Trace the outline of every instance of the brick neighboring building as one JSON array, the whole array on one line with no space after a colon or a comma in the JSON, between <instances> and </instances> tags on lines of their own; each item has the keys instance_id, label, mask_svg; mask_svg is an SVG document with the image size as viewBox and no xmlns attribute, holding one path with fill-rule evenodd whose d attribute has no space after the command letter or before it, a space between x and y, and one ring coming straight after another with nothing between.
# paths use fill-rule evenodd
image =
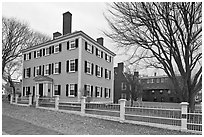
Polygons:
<instances>
[{"instance_id":1,"label":"brick neighboring building","mask_svg":"<svg viewBox=\"0 0 204 137\"><path fill-rule=\"evenodd\" d=\"M139 80L141 84L143 90L142 93L142 101L163 102L180 102L181 100L175 93L172 87L174 87L173 86L170 80L167 76L151 76L147 77L139 77ZM128 100L129 100L130 94L130 87L128 82L126 78L126 74L123 69L124 67L123 63L118 63L118 67L115 67L114 70L115 75L114 84L114 102L117 103L120 98L124 98ZM178 76L179 80L181 77Z\"/></svg>"},{"instance_id":2,"label":"brick neighboring building","mask_svg":"<svg viewBox=\"0 0 204 137\"><path fill-rule=\"evenodd\" d=\"M27 49L23 50L23 55L24 59L23 64L23 74L22 95L25 96L28 94L32 94L35 98L38 93L41 97L46 96L52 97L56 95L60 95L60 102L73 102L80 101L80 98L85 90L88 96L92 97L92 102L113 102L113 77L114 79L113 61L115 54L108 49L103 45L103 38L98 38L96 41L83 32L81 31L71 32L71 25L72 15L69 11L63 14L63 34L57 32L53 33L53 40L31 47Z\"/></svg>"}]
</instances>

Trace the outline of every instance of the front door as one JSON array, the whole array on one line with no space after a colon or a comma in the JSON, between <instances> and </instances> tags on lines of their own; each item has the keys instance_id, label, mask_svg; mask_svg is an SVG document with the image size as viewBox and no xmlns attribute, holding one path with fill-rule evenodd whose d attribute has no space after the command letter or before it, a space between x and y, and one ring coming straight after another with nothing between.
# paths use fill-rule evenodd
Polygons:
<instances>
[{"instance_id":1,"label":"front door","mask_svg":"<svg viewBox=\"0 0 204 137\"><path fill-rule=\"evenodd\" d=\"M43 95L43 84L39 84L39 96L42 97Z\"/></svg>"}]
</instances>

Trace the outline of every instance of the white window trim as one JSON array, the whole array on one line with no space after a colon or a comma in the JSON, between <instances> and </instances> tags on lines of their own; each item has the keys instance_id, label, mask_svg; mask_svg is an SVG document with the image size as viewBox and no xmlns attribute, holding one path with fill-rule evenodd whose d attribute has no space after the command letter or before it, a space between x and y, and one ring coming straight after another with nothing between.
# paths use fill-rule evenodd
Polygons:
<instances>
[{"instance_id":1,"label":"white window trim","mask_svg":"<svg viewBox=\"0 0 204 137\"><path fill-rule=\"evenodd\" d=\"M101 67L99 65L97 68L97 77L99 77L100 79L101 75ZM98 68L99 70L99 75L98 72Z\"/></svg>"},{"instance_id":2,"label":"white window trim","mask_svg":"<svg viewBox=\"0 0 204 137\"><path fill-rule=\"evenodd\" d=\"M107 78L104 79L107 79L109 80L110 74L110 70L106 69L108 71L104 72L107 73ZM106 74L105 73L105 75L106 75Z\"/></svg>"},{"instance_id":3,"label":"white window trim","mask_svg":"<svg viewBox=\"0 0 204 137\"><path fill-rule=\"evenodd\" d=\"M87 61L87 65L86 64L87 68L85 69L87 69L87 72L85 73L90 74L91 74L92 68L92 63ZM88 69L89 67L87 66L89 66L90 64L90 71L89 73L87 67Z\"/></svg>"},{"instance_id":4,"label":"white window trim","mask_svg":"<svg viewBox=\"0 0 204 137\"><path fill-rule=\"evenodd\" d=\"M36 68L36 73L35 71L36 76L40 75L37 73L39 68L39 72L40 70L40 66L37 66Z\"/></svg>"},{"instance_id":5,"label":"white window trim","mask_svg":"<svg viewBox=\"0 0 204 137\"><path fill-rule=\"evenodd\" d=\"M107 93L107 96L105 96L105 98L109 98L110 95L109 95L109 88L105 88L105 93ZM106 95L106 94L105 94Z\"/></svg>"},{"instance_id":6,"label":"white window trim","mask_svg":"<svg viewBox=\"0 0 204 137\"><path fill-rule=\"evenodd\" d=\"M59 53L59 44L57 45L55 45L54 48L54 53ZM58 49L58 51L55 50Z\"/></svg>"},{"instance_id":7,"label":"white window trim","mask_svg":"<svg viewBox=\"0 0 204 137\"><path fill-rule=\"evenodd\" d=\"M75 40L71 40L69 44L69 50L71 50L76 49L76 45ZM74 47L71 46L71 44L74 44Z\"/></svg>"},{"instance_id":8,"label":"white window trim","mask_svg":"<svg viewBox=\"0 0 204 137\"><path fill-rule=\"evenodd\" d=\"M159 80L159 78L157 78L156 81L156 83L160 83Z\"/></svg>"},{"instance_id":9,"label":"white window trim","mask_svg":"<svg viewBox=\"0 0 204 137\"><path fill-rule=\"evenodd\" d=\"M53 96L57 96L55 94L55 87L57 87L57 92L58 90L58 85L54 85L54 89Z\"/></svg>"},{"instance_id":10,"label":"white window trim","mask_svg":"<svg viewBox=\"0 0 204 137\"><path fill-rule=\"evenodd\" d=\"M89 97L93 96L91 94L91 85L90 84L86 84L86 86L87 89L86 90L87 92L88 90L87 90L88 88L87 87L90 86L89 87L89 94L88 97Z\"/></svg>"},{"instance_id":11,"label":"white window trim","mask_svg":"<svg viewBox=\"0 0 204 137\"><path fill-rule=\"evenodd\" d=\"M150 83L154 83L154 79L152 78L150 82Z\"/></svg>"},{"instance_id":12,"label":"white window trim","mask_svg":"<svg viewBox=\"0 0 204 137\"><path fill-rule=\"evenodd\" d=\"M101 58L101 50L98 49L97 57Z\"/></svg>"},{"instance_id":13,"label":"white window trim","mask_svg":"<svg viewBox=\"0 0 204 137\"><path fill-rule=\"evenodd\" d=\"M74 90L75 90L75 84L74 83L71 83L69 85L68 97L75 97L75 95L72 95L70 94L71 92L70 92L71 91L71 85L73 85L74 86ZM75 92L77 92L75 91Z\"/></svg>"},{"instance_id":14,"label":"white window trim","mask_svg":"<svg viewBox=\"0 0 204 137\"><path fill-rule=\"evenodd\" d=\"M97 86L96 85L97 89L96 94L97 99L98 98L102 97L101 96L101 87ZM99 95L97 95L98 91L99 92ZM98 90L98 89L99 89L100 90Z\"/></svg>"},{"instance_id":15,"label":"white window trim","mask_svg":"<svg viewBox=\"0 0 204 137\"><path fill-rule=\"evenodd\" d=\"M48 48L44 48L46 49L45 50L45 56L51 55L49 53L50 52L50 51L49 51L49 46ZM48 53L47 54L47 50L48 49L48 50L49 52Z\"/></svg>"},{"instance_id":16,"label":"white window trim","mask_svg":"<svg viewBox=\"0 0 204 137\"><path fill-rule=\"evenodd\" d=\"M75 67L76 69L76 63L74 58L73 60L69 60L69 72L76 72ZM75 62L74 63L74 70L71 70L71 61Z\"/></svg>"},{"instance_id":17,"label":"white window trim","mask_svg":"<svg viewBox=\"0 0 204 137\"><path fill-rule=\"evenodd\" d=\"M45 74L44 72L45 77L47 75L49 75L49 64L45 65L45 69L44 67L45 71L44 69ZM48 73L46 73L46 70L48 70ZM47 67L48 65L48 69Z\"/></svg>"},{"instance_id":18,"label":"white window trim","mask_svg":"<svg viewBox=\"0 0 204 137\"><path fill-rule=\"evenodd\" d=\"M52 74L59 74L59 62L55 63L54 64L54 73ZM57 64L58 66L58 72L55 71Z\"/></svg>"},{"instance_id":19,"label":"white window trim","mask_svg":"<svg viewBox=\"0 0 204 137\"><path fill-rule=\"evenodd\" d=\"M37 50L36 53L36 58L39 58L40 56L40 50ZM39 53L39 57L38 55Z\"/></svg>"},{"instance_id":20,"label":"white window trim","mask_svg":"<svg viewBox=\"0 0 204 137\"><path fill-rule=\"evenodd\" d=\"M126 90L127 88L127 84L123 82L121 82L121 90Z\"/></svg>"},{"instance_id":21,"label":"white window trim","mask_svg":"<svg viewBox=\"0 0 204 137\"><path fill-rule=\"evenodd\" d=\"M161 78L161 83L164 83L164 78Z\"/></svg>"},{"instance_id":22,"label":"white window trim","mask_svg":"<svg viewBox=\"0 0 204 137\"><path fill-rule=\"evenodd\" d=\"M92 50L92 46L94 46L89 43L87 43L87 52L92 53L93 51Z\"/></svg>"}]
</instances>

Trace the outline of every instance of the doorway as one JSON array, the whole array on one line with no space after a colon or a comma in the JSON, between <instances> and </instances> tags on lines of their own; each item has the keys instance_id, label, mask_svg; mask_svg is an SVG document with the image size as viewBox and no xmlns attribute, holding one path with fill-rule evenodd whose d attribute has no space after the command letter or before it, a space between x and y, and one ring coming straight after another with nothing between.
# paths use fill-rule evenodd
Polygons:
<instances>
[{"instance_id":1,"label":"doorway","mask_svg":"<svg viewBox=\"0 0 204 137\"><path fill-rule=\"evenodd\" d=\"M43 84L39 84L39 96L42 97L43 95Z\"/></svg>"}]
</instances>

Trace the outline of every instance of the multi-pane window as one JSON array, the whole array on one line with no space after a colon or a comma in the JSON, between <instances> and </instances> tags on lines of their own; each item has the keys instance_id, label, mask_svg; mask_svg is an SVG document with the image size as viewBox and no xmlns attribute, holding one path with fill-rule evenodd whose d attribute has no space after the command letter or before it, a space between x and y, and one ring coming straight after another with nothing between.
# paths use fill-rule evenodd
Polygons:
<instances>
[{"instance_id":1,"label":"multi-pane window","mask_svg":"<svg viewBox=\"0 0 204 137\"><path fill-rule=\"evenodd\" d=\"M93 52L92 49L92 45L88 43L87 46L87 51L91 53Z\"/></svg>"},{"instance_id":2,"label":"multi-pane window","mask_svg":"<svg viewBox=\"0 0 204 137\"><path fill-rule=\"evenodd\" d=\"M96 51L96 55L101 58L101 52L98 48Z\"/></svg>"},{"instance_id":3,"label":"multi-pane window","mask_svg":"<svg viewBox=\"0 0 204 137\"><path fill-rule=\"evenodd\" d=\"M37 66L36 69L36 74L37 76L40 75L40 66Z\"/></svg>"},{"instance_id":4,"label":"multi-pane window","mask_svg":"<svg viewBox=\"0 0 204 137\"><path fill-rule=\"evenodd\" d=\"M30 76L30 68L27 68L26 71L26 77L29 78Z\"/></svg>"},{"instance_id":5,"label":"multi-pane window","mask_svg":"<svg viewBox=\"0 0 204 137\"><path fill-rule=\"evenodd\" d=\"M110 71L106 69L105 70L105 78L107 79L111 79L111 71Z\"/></svg>"},{"instance_id":6,"label":"multi-pane window","mask_svg":"<svg viewBox=\"0 0 204 137\"><path fill-rule=\"evenodd\" d=\"M70 66L69 64L70 68L70 72L75 72L75 64L76 66L75 60L70 60Z\"/></svg>"},{"instance_id":7,"label":"multi-pane window","mask_svg":"<svg viewBox=\"0 0 204 137\"><path fill-rule=\"evenodd\" d=\"M154 83L154 79L151 79L151 83Z\"/></svg>"},{"instance_id":8,"label":"multi-pane window","mask_svg":"<svg viewBox=\"0 0 204 137\"><path fill-rule=\"evenodd\" d=\"M105 89L105 96L103 97L107 98L110 98L110 89L106 88Z\"/></svg>"},{"instance_id":9,"label":"multi-pane window","mask_svg":"<svg viewBox=\"0 0 204 137\"><path fill-rule=\"evenodd\" d=\"M50 48L46 48L46 50L45 55L49 55L50 51Z\"/></svg>"},{"instance_id":10,"label":"multi-pane window","mask_svg":"<svg viewBox=\"0 0 204 137\"><path fill-rule=\"evenodd\" d=\"M125 82L122 82L121 84L121 88L122 90L126 90L127 88L127 86Z\"/></svg>"},{"instance_id":11,"label":"multi-pane window","mask_svg":"<svg viewBox=\"0 0 204 137\"><path fill-rule=\"evenodd\" d=\"M161 78L161 83L164 83L164 78Z\"/></svg>"},{"instance_id":12,"label":"multi-pane window","mask_svg":"<svg viewBox=\"0 0 204 137\"><path fill-rule=\"evenodd\" d=\"M87 66L86 71L88 74L91 74L91 66L92 66L90 62L87 62L87 65L86 68Z\"/></svg>"},{"instance_id":13,"label":"multi-pane window","mask_svg":"<svg viewBox=\"0 0 204 137\"><path fill-rule=\"evenodd\" d=\"M69 87L69 97L75 97L76 95L77 89L76 84L70 84Z\"/></svg>"},{"instance_id":14,"label":"multi-pane window","mask_svg":"<svg viewBox=\"0 0 204 137\"><path fill-rule=\"evenodd\" d=\"M58 53L59 51L59 45L55 45L54 48L54 53Z\"/></svg>"},{"instance_id":15,"label":"multi-pane window","mask_svg":"<svg viewBox=\"0 0 204 137\"><path fill-rule=\"evenodd\" d=\"M45 75L49 75L49 64L45 66Z\"/></svg>"},{"instance_id":16,"label":"multi-pane window","mask_svg":"<svg viewBox=\"0 0 204 137\"><path fill-rule=\"evenodd\" d=\"M85 93L86 91L86 96L89 97L91 96L91 85L86 85L86 87L85 91L86 89Z\"/></svg>"},{"instance_id":17,"label":"multi-pane window","mask_svg":"<svg viewBox=\"0 0 204 137\"><path fill-rule=\"evenodd\" d=\"M160 79L158 77L156 80L158 84Z\"/></svg>"},{"instance_id":18,"label":"multi-pane window","mask_svg":"<svg viewBox=\"0 0 204 137\"><path fill-rule=\"evenodd\" d=\"M40 50L37 50L36 55L37 53L37 58L41 56L41 54Z\"/></svg>"},{"instance_id":19,"label":"multi-pane window","mask_svg":"<svg viewBox=\"0 0 204 137\"><path fill-rule=\"evenodd\" d=\"M74 40L70 42L70 48L68 49L75 49L75 41Z\"/></svg>"},{"instance_id":20,"label":"multi-pane window","mask_svg":"<svg viewBox=\"0 0 204 137\"><path fill-rule=\"evenodd\" d=\"M54 74L59 74L59 62L57 63L55 63L54 66Z\"/></svg>"},{"instance_id":21,"label":"multi-pane window","mask_svg":"<svg viewBox=\"0 0 204 137\"><path fill-rule=\"evenodd\" d=\"M60 95L60 85L54 85L54 95Z\"/></svg>"},{"instance_id":22,"label":"multi-pane window","mask_svg":"<svg viewBox=\"0 0 204 137\"><path fill-rule=\"evenodd\" d=\"M101 90L101 88L100 87L96 87L96 97L100 97L101 95L100 96Z\"/></svg>"},{"instance_id":23,"label":"multi-pane window","mask_svg":"<svg viewBox=\"0 0 204 137\"><path fill-rule=\"evenodd\" d=\"M101 77L101 68L102 67L98 66L96 68L96 76Z\"/></svg>"}]
</instances>

